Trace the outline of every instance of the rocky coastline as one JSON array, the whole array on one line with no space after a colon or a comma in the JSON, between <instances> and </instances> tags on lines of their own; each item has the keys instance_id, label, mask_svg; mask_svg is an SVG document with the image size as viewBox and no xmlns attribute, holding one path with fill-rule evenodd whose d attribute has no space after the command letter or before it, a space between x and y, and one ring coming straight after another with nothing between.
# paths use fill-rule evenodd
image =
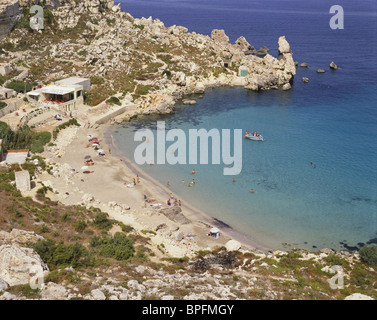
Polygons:
<instances>
[{"instance_id":1,"label":"rocky coastline","mask_svg":"<svg viewBox=\"0 0 377 320\"><path fill-rule=\"evenodd\" d=\"M9 64L13 80L50 83L57 79L69 76L89 77L94 87L88 95L88 105L76 114L82 128L70 127L61 131L52 145L42 154L47 165L45 169L38 167L32 181L46 190L49 200L37 198L36 188L19 195L12 189L13 182L0 188L0 196L23 205L26 211L0 211L4 227L0 232L0 300L36 299L49 300L126 300L159 299L163 300L234 299L374 299L367 295L375 296L375 282L376 268L362 264L359 253L326 249L315 252L294 249L290 252L259 250L245 245L226 234L218 239L212 239L204 233L212 226L205 221L196 219L188 207L147 206L144 198L155 198L156 203L164 201L167 191L145 179L135 188L124 188L125 181L131 181L135 173L115 157L97 158L93 175L78 175L75 168L80 168L87 153L88 135L97 135L104 140L102 124L110 107L106 100L112 96L118 98L125 111L112 120L120 122L142 115L174 112L174 106L178 99L189 105L195 103L186 97L193 94L204 94L207 88L222 86L241 86L253 91L268 90L290 90L297 68L288 42L283 35L278 40L278 58L271 56L266 48L256 49L242 36L232 44L224 30L213 30L210 36L201 35L180 26L167 27L159 19L145 18L136 19L109 0L59 1L47 0L46 5L54 17L46 29L38 32L17 26L17 21L21 21L32 1L10 1L19 10L11 11L0 2L0 24L5 21L8 27L0 30L2 50L2 63ZM116 221L132 227L132 235L141 242L150 255L148 261L139 259L126 263L108 262L90 269L69 266L52 270L36 251L32 249L36 242L46 240L45 235L69 234L69 240L78 239L88 247L86 234L70 230L63 220L51 219L51 211L42 216L45 200L63 206L79 206L81 210L102 210ZM342 265L346 287L335 290L330 287L334 265ZM35 268L42 272L42 278L49 280L31 293L29 285L36 276ZM49 126L38 114L30 123L39 130ZM115 225L109 232L113 235L121 230L120 225ZM94 217L81 213L90 224ZM239 67L247 71L246 75L240 76ZM22 101L25 95L19 94L18 101ZM330 64L333 70L339 68L334 64ZM28 218L30 230L26 229ZM30 231L36 227L40 232Z\"/></svg>"}]
</instances>

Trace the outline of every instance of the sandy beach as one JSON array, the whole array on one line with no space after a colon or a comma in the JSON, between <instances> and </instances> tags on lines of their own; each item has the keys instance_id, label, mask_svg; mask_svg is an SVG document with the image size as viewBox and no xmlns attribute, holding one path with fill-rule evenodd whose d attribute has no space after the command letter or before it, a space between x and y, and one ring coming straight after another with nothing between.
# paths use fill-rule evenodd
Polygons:
<instances>
[{"instance_id":1,"label":"sandy beach","mask_svg":"<svg viewBox=\"0 0 377 320\"><path fill-rule=\"evenodd\" d=\"M53 192L48 192L47 196L54 201L59 201L66 205L80 205L96 207L108 213L110 217L132 227L139 233L144 236L150 237L156 256L165 256L178 257L191 256L200 250L211 250L223 246L230 240L235 240L242 244L243 248L249 250L267 250L219 221L213 219L202 212L186 203L182 203L180 214L179 206L175 206L175 197L167 186L162 185L143 172L122 155L112 141L112 126L108 124L90 128L85 123L80 127L73 126L63 130L59 133L54 146L47 147L43 155L52 168L49 173L44 172L35 178L36 187L27 195L32 196L42 183L52 188ZM92 136L99 139L99 147L103 150L105 155L100 157L89 141ZM220 237L216 238L207 235L212 227L217 227L220 231ZM94 165L86 167L85 158L93 159ZM167 200L171 197L171 206L167 206Z\"/></svg>"}]
</instances>

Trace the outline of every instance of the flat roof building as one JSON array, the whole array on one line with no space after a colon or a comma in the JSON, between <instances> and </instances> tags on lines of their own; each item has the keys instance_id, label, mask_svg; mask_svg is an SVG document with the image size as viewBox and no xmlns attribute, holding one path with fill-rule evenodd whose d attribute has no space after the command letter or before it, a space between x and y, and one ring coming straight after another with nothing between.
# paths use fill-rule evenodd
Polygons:
<instances>
[{"instance_id":1,"label":"flat roof building","mask_svg":"<svg viewBox=\"0 0 377 320\"><path fill-rule=\"evenodd\" d=\"M84 104L84 91L89 91L91 86L90 83L90 79L82 78L73 77L57 81L54 85L50 85L28 92L27 94L29 102L40 107L45 106L50 106L60 111L64 112L76 110Z\"/></svg>"}]
</instances>

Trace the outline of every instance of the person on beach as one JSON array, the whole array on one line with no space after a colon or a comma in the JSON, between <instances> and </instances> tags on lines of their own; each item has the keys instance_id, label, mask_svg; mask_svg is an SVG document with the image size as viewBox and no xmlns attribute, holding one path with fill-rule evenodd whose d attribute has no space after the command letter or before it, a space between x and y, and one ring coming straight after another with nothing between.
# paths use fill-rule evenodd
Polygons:
<instances>
[{"instance_id":1,"label":"person on beach","mask_svg":"<svg viewBox=\"0 0 377 320\"><path fill-rule=\"evenodd\" d=\"M134 177L133 179L133 183L136 187L136 181Z\"/></svg>"},{"instance_id":2,"label":"person on beach","mask_svg":"<svg viewBox=\"0 0 377 320\"><path fill-rule=\"evenodd\" d=\"M171 206L171 203L169 198L167 201L168 206Z\"/></svg>"},{"instance_id":3,"label":"person on beach","mask_svg":"<svg viewBox=\"0 0 377 320\"><path fill-rule=\"evenodd\" d=\"M179 207L181 207L181 200L179 200L178 203L179 203Z\"/></svg>"},{"instance_id":4,"label":"person on beach","mask_svg":"<svg viewBox=\"0 0 377 320\"><path fill-rule=\"evenodd\" d=\"M195 179L193 179L191 183L193 186L195 183Z\"/></svg>"},{"instance_id":5,"label":"person on beach","mask_svg":"<svg viewBox=\"0 0 377 320\"><path fill-rule=\"evenodd\" d=\"M176 200L175 198L174 205L175 206L179 205L178 204L177 198Z\"/></svg>"},{"instance_id":6,"label":"person on beach","mask_svg":"<svg viewBox=\"0 0 377 320\"><path fill-rule=\"evenodd\" d=\"M194 168L191 173L191 174L195 174L196 172Z\"/></svg>"},{"instance_id":7,"label":"person on beach","mask_svg":"<svg viewBox=\"0 0 377 320\"><path fill-rule=\"evenodd\" d=\"M233 178L233 182L235 182L235 178Z\"/></svg>"},{"instance_id":8,"label":"person on beach","mask_svg":"<svg viewBox=\"0 0 377 320\"><path fill-rule=\"evenodd\" d=\"M254 190L252 189L251 188L250 193L254 193Z\"/></svg>"},{"instance_id":9,"label":"person on beach","mask_svg":"<svg viewBox=\"0 0 377 320\"><path fill-rule=\"evenodd\" d=\"M168 180L167 185L169 188L170 186L170 182Z\"/></svg>"},{"instance_id":10,"label":"person on beach","mask_svg":"<svg viewBox=\"0 0 377 320\"><path fill-rule=\"evenodd\" d=\"M140 183L140 179L138 175L137 176L137 183Z\"/></svg>"}]
</instances>

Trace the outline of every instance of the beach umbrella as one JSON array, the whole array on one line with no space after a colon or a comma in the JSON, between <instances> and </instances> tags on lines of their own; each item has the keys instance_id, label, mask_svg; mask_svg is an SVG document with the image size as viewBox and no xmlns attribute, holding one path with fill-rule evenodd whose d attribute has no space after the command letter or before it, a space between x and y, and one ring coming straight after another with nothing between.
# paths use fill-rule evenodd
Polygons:
<instances>
[{"instance_id":1,"label":"beach umbrella","mask_svg":"<svg viewBox=\"0 0 377 320\"><path fill-rule=\"evenodd\" d=\"M91 146L99 146L99 144L97 143L95 143Z\"/></svg>"},{"instance_id":2,"label":"beach umbrella","mask_svg":"<svg viewBox=\"0 0 377 320\"><path fill-rule=\"evenodd\" d=\"M93 158L89 155L87 155L87 157L86 155L84 159L89 159Z\"/></svg>"},{"instance_id":3,"label":"beach umbrella","mask_svg":"<svg viewBox=\"0 0 377 320\"><path fill-rule=\"evenodd\" d=\"M80 169L85 170L87 170L89 167L88 166L84 166Z\"/></svg>"},{"instance_id":4,"label":"beach umbrella","mask_svg":"<svg viewBox=\"0 0 377 320\"><path fill-rule=\"evenodd\" d=\"M100 149L96 151L98 151L98 153L103 153L105 151L101 149Z\"/></svg>"},{"instance_id":5,"label":"beach umbrella","mask_svg":"<svg viewBox=\"0 0 377 320\"><path fill-rule=\"evenodd\" d=\"M215 228L213 228L209 231L212 233L219 233L220 230L219 229L214 227Z\"/></svg>"}]
</instances>

